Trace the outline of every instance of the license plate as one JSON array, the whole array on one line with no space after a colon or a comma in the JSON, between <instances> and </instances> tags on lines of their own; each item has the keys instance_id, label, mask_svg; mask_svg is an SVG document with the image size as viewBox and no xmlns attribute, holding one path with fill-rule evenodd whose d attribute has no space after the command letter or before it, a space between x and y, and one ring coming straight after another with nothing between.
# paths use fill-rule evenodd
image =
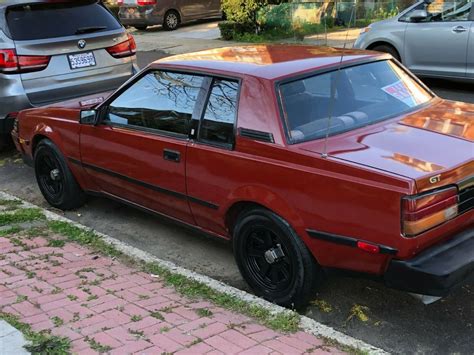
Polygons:
<instances>
[{"instance_id":1,"label":"license plate","mask_svg":"<svg viewBox=\"0 0 474 355\"><path fill-rule=\"evenodd\" d=\"M71 69L76 69L88 67L96 66L96 61L93 52L88 52L84 53L68 55L68 57Z\"/></svg>"}]
</instances>

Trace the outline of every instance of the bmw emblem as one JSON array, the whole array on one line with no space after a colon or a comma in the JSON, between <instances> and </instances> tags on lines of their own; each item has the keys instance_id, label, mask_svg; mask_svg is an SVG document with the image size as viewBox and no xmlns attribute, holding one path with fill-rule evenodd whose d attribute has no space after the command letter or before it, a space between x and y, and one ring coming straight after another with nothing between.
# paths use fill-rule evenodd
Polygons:
<instances>
[{"instance_id":1,"label":"bmw emblem","mask_svg":"<svg viewBox=\"0 0 474 355\"><path fill-rule=\"evenodd\" d=\"M85 40L79 40L77 44L77 45L79 49L83 49L85 48L87 43L86 42Z\"/></svg>"}]
</instances>

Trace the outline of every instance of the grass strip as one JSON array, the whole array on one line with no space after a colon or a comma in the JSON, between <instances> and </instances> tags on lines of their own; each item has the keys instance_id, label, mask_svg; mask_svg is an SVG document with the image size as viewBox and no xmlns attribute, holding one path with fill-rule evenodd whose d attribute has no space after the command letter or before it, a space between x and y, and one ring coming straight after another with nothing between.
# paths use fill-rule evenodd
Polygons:
<instances>
[{"instance_id":1,"label":"grass strip","mask_svg":"<svg viewBox=\"0 0 474 355\"><path fill-rule=\"evenodd\" d=\"M19 209L12 212L6 213L0 213L0 226L3 226L11 224L15 224L33 221L38 220L44 220L45 217L41 210L36 208L26 208L24 209Z\"/></svg>"}]
</instances>

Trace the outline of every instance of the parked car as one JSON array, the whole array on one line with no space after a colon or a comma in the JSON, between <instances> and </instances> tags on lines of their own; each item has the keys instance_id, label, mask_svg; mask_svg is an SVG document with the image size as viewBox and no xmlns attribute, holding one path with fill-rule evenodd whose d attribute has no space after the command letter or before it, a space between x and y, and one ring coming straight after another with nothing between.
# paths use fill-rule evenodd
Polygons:
<instances>
[{"instance_id":1,"label":"parked car","mask_svg":"<svg viewBox=\"0 0 474 355\"><path fill-rule=\"evenodd\" d=\"M360 35L355 44L355 48L370 49L389 53L400 61L413 72L418 75L428 77L450 78L461 80L474 80L474 41L472 40L474 13L472 2L465 0L457 0L450 2L438 2L422 1L417 3L393 18L372 24L361 31Z\"/></svg>"},{"instance_id":2,"label":"parked car","mask_svg":"<svg viewBox=\"0 0 474 355\"><path fill-rule=\"evenodd\" d=\"M220 0L164 0L160 1L154 0L117 0L120 6L119 15L121 22L125 25L132 26L140 30L146 30L148 26L161 25L167 30L174 30L178 28L180 24L195 20L214 18L222 18L223 14Z\"/></svg>"},{"instance_id":3,"label":"parked car","mask_svg":"<svg viewBox=\"0 0 474 355\"><path fill-rule=\"evenodd\" d=\"M419 294L441 296L464 281L474 270L474 174L473 147L474 137L474 105L440 99L389 55L374 52L289 45L261 45L218 49L167 58L152 64L112 94L104 93L43 108L23 111L18 115L12 135L19 151L34 168L39 186L46 200L54 207L66 210L82 206L88 194L105 196L148 211L166 216L233 243L236 261L244 278L257 294L284 306L302 306L314 295L313 289L321 284L325 268L344 269L379 277L389 286Z\"/></svg>"},{"instance_id":4,"label":"parked car","mask_svg":"<svg viewBox=\"0 0 474 355\"><path fill-rule=\"evenodd\" d=\"M101 91L116 89L138 71L135 54L136 48L133 37L127 34L124 28L100 1L59 1L5 0L0 3L0 146L5 144L10 135L14 114L23 109L47 104Z\"/></svg>"}]
</instances>

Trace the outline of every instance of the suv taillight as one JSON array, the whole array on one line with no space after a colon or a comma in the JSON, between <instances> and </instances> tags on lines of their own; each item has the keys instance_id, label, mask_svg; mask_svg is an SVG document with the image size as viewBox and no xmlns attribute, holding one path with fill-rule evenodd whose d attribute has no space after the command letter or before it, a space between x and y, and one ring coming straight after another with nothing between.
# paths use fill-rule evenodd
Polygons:
<instances>
[{"instance_id":1,"label":"suv taillight","mask_svg":"<svg viewBox=\"0 0 474 355\"><path fill-rule=\"evenodd\" d=\"M24 73L44 70L49 64L51 56L33 56L17 55L15 49L0 49L0 73L9 74Z\"/></svg>"},{"instance_id":2,"label":"suv taillight","mask_svg":"<svg viewBox=\"0 0 474 355\"><path fill-rule=\"evenodd\" d=\"M107 49L110 55L111 55L116 58L122 58L132 56L136 54L136 44L134 39L132 35L128 34L127 33L128 38L127 40L123 42L108 48Z\"/></svg>"},{"instance_id":3,"label":"suv taillight","mask_svg":"<svg viewBox=\"0 0 474 355\"><path fill-rule=\"evenodd\" d=\"M402 217L403 234L407 237L413 237L441 224L457 216L458 214L458 191L456 187L448 188L417 196L413 196L407 197L402 200L402 206L403 210Z\"/></svg>"},{"instance_id":4,"label":"suv taillight","mask_svg":"<svg viewBox=\"0 0 474 355\"><path fill-rule=\"evenodd\" d=\"M137 3L140 6L155 5L157 4L157 0L138 0Z\"/></svg>"}]
</instances>

